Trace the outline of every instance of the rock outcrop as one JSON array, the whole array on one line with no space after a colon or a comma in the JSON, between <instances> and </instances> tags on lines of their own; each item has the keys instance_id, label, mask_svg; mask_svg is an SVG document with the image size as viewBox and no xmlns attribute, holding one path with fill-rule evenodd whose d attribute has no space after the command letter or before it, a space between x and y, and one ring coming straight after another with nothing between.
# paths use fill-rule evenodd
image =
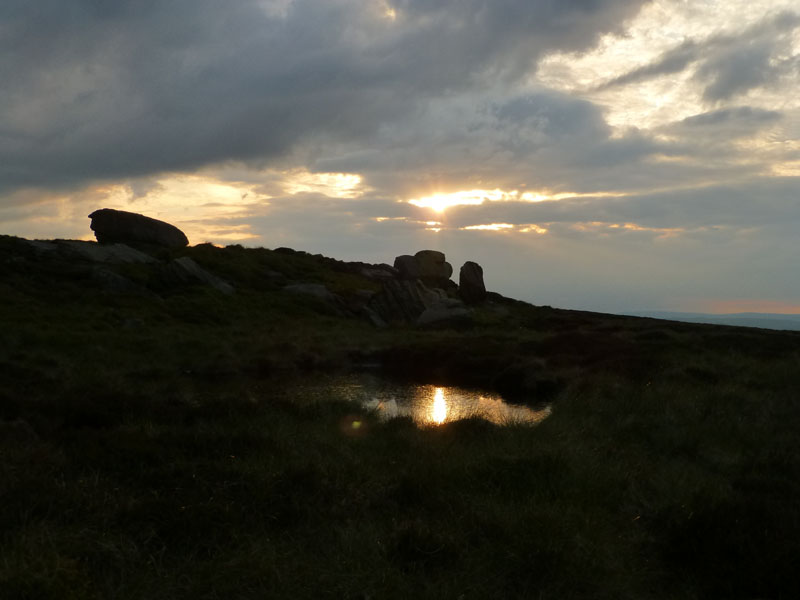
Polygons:
<instances>
[{"instance_id":1,"label":"rock outcrop","mask_svg":"<svg viewBox=\"0 0 800 600\"><path fill-rule=\"evenodd\" d=\"M465 303L473 305L485 302L487 294L483 278L483 269L479 264L468 260L460 269L459 278L459 294Z\"/></svg>"},{"instance_id":2,"label":"rock outcrop","mask_svg":"<svg viewBox=\"0 0 800 600\"><path fill-rule=\"evenodd\" d=\"M417 279L413 280L402 279L384 282L382 291L374 295L368 303L368 307L388 323L400 321L413 322L428 308L433 306L446 297L443 291L430 289Z\"/></svg>"},{"instance_id":3,"label":"rock outcrop","mask_svg":"<svg viewBox=\"0 0 800 600\"><path fill-rule=\"evenodd\" d=\"M394 267L397 271L399 276L401 279L410 280L418 279L420 276L420 271L419 266L415 257L410 255L402 255L395 258Z\"/></svg>"},{"instance_id":4,"label":"rock outcrop","mask_svg":"<svg viewBox=\"0 0 800 600\"><path fill-rule=\"evenodd\" d=\"M359 274L364 277L371 280L381 282L391 280L397 278L399 274L398 269L386 264L379 264L381 265L370 266L366 266L360 269Z\"/></svg>"},{"instance_id":5,"label":"rock outcrop","mask_svg":"<svg viewBox=\"0 0 800 600\"><path fill-rule=\"evenodd\" d=\"M382 291L372 296L366 308L370 313L379 317L381 321L387 323L400 322L413 323L421 327L442 326L460 326L472 323L472 315L460 300L448 297L443 290L436 288L429 288L419 279L412 280L402 279L384 283Z\"/></svg>"},{"instance_id":6,"label":"rock outcrop","mask_svg":"<svg viewBox=\"0 0 800 600\"><path fill-rule=\"evenodd\" d=\"M442 252L431 250L424 250L417 252L414 256L408 255L402 255L395 258L394 267L402 280L420 280L428 287L446 289L453 285L450 281L453 271L452 266L445 261L445 256Z\"/></svg>"},{"instance_id":7,"label":"rock outcrop","mask_svg":"<svg viewBox=\"0 0 800 600\"><path fill-rule=\"evenodd\" d=\"M234 287L220 278L203 269L193 260L189 257L181 257L173 260L168 264L164 270L164 277L169 283L186 284L201 284L210 286L222 293L228 295L232 295L235 291Z\"/></svg>"},{"instance_id":8,"label":"rock outcrop","mask_svg":"<svg viewBox=\"0 0 800 600\"><path fill-rule=\"evenodd\" d=\"M453 272L453 268L445 259L445 254L441 252L432 250L423 250L416 253L414 257L416 260L419 270L419 277L427 286L445 289L447 287Z\"/></svg>"},{"instance_id":9,"label":"rock outcrop","mask_svg":"<svg viewBox=\"0 0 800 600\"><path fill-rule=\"evenodd\" d=\"M88 216L92 221L90 227L94 230L97 241L101 243L149 244L171 248L181 248L188 245L188 239L182 231L171 224L135 213L104 208L95 211Z\"/></svg>"}]
</instances>

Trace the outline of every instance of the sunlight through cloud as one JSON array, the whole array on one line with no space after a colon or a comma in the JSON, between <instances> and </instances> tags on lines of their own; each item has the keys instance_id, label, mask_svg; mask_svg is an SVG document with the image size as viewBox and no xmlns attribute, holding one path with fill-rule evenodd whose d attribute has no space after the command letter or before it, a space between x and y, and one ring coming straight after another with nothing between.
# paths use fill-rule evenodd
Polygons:
<instances>
[{"instance_id":1,"label":"sunlight through cloud","mask_svg":"<svg viewBox=\"0 0 800 600\"><path fill-rule=\"evenodd\" d=\"M499 189L489 190L477 189L447 193L439 193L424 197L411 199L408 203L421 208L429 208L435 212L442 213L448 208L456 206L481 205L487 202L523 202L534 203L550 201L557 201L572 198L624 197L627 193L609 192L586 193L564 192L552 193L545 191L530 192L532 191L521 192L517 190L506 191Z\"/></svg>"},{"instance_id":2,"label":"sunlight through cloud","mask_svg":"<svg viewBox=\"0 0 800 600\"><path fill-rule=\"evenodd\" d=\"M506 223L495 223L491 224L485 224L469 226L464 227L461 229L468 230L485 230L496 231L509 230L514 228L514 225Z\"/></svg>"},{"instance_id":3,"label":"sunlight through cloud","mask_svg":"<svg viewBox=\"0 0 800 600\"><path fill-rule=\"evenodd\" d=\"M285 173L282 184L286 193L294 195L300 193L316 193L335 198L354 198L360 195L362 179L360 175L349 173L315 173L304 170L298 170Z\"/></svg>"}]
</instances>

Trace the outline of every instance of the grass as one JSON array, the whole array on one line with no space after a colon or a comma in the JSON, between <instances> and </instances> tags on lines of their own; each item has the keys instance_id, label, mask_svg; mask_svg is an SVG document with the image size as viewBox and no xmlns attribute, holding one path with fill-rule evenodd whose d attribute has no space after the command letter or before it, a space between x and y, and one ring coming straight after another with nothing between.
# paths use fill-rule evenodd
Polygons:
<instances>
[{"instance_id":1,"label":"grass","mask_svg":"<svg viewBox=\"0 0 800 600\"><path fill-rule=\"evenodd\" d=\"M797 335L599 315L505 302L483 310L470 331L376 330L359 320L330 314L325 306L286 295L262 269L280 272L286 281L323 281L343 295L370 284L316 257L263 250L189 248L196 261L238 287L232 298L198 287L163 290L145 269L135 275L154 295L107 294L79 270L25 256L12 239L0 238L0 505L0 588L5 598L797 598L797 558L800 554L800 395ZM328 402L297 403L287 396L287 383L313 372L347 369L377 360L394 376L506 389L510 394L549 395L555 402L552 415L537 427L497 427L476 418L420 430L408 418L385 422L332 394ZM356 431L345 426L354 416L365 424Z\"/></svg>"}]
</instances>

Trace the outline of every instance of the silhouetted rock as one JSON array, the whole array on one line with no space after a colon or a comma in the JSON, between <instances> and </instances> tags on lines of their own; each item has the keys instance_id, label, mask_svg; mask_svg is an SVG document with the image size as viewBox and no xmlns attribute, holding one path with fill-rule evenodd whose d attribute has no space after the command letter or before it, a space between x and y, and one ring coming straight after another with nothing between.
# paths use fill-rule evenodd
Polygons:
<instances>
[{"instance_id":1,"label":"silhouetted rock","mask_svg":"<svg viewBox=\"0 0 800 600\"><path fill-rule=\"evenodd\" d=\"M419 267L420 278L428 287L446 288L453 272L453 268L445 259L445 254L441 252L432 250L423 250L416 253L414 257Z\"/></svg>"},{"instance_id":2,"label":"silhouetted rock","mask_svg":"<svg viewBox=\"0 0 800 600\"><path fill-rule=\"evenodd\" d=\"M224 294L229 295L233 294L235 290L233 286L216 276L202 269L195 261L188 257L181 257L171 261L165 268L165 276L169 283L178 283L187 284L198 283L210 286Z\"/></svg>"},{"instance_id":3,"label":"silhouetted rock","mask_svg":"<svg viewBox=\"0 0 800 600\"><path fill-rule=\"evenodd\" d=\"M360 269L358 273L368 279L381 282L395 279L399 274L398 269L386 264L379 264L381 265L365 266Z\"/></svg>"},{"instance_id":4,"label":"silhouetted rock","mask_svg":"<svg viewBox=\"0 0 800 600\"><path fill-rule=\"evenodd\" d=\"M420 279L427 287L432 288L448 289L455 286L450 280L453 272L452 266L445 261L445 256L442 252L431 250L424 250L417 252L414 256L402 255L395 258L394 267L401 279L410 280Z\"/></svg>"},{"instance_id":5,"label":"silhouetted rock","mask_svg":"<svg viewBox=\"0 0 800 600\"><path fill-rule=\"evenodd\" d=\"M402 255L395 258L394 267L398 272L400 278L409 280L414 279L418 279L420 276L420 271L418 263L415 257L410 255Z\"/></svg>"},{"instance_id":6,"label":"silhouetted rock","mask_svg":"<svg viewBox=\"0 0 800 600\"><path fill-rule=\"evenodd\" d=\"M187 246L189 242L185 234L178 228L168 223L135 213L104 208L93 212L88 216L92 220L91 227L99 243L132 243L151 244L171 248L179 248Z\"/></svg>"},{"instance_id":7,"label":"silhouetted rock","mask_svg":"<svg viewBox=\"0 0 800 600\"><path fill-rule=\"evenodd\" d=\"M382 291L372 296L366 308L379 318L380 322L369 315L372 322L379 326L383 323L413 323L422 327L440 326L445 327L466 325L472 323L472 314L459 299L449 297L441 288L429 288L419 279L411 280L401 279L385 282Z\"/></svg>"},{"instance_id":8,"label":"silhouetted rock","mask_svg":"<svg viewBox=\"0 0 800 600\"><path fill-rule=\"evenodd\" d=\"M459 280L459 292L462 299L468 304L478 304L483 303L486 299L486 290L483 278L483 268L478 264L468 260L460 269Z\"/></svg>"}]
</instances>

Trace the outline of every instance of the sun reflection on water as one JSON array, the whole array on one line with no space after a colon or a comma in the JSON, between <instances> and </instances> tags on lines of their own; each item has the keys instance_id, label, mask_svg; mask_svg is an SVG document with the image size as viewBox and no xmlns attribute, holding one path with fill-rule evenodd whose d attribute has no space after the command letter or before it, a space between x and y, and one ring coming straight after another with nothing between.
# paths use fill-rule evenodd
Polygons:
<instances>
[{"instance_id":1,"label":"sun reflection on water","mask_svg":"<svg viewBox=\"0 0 800 600\"><path fill-rule=\"evenodd\" d=\"M304 381L285 388L284 392L296 402L305 403L322 403L337 400L351 402L370 412L383 421L401 417L410 418L421 427L436 426L463 419L481 418L498 425L521 424L536 424L551 414L551 407L546 404L535 404L537 398L531 398L529 405L507 403L500 395L457 387L413 384L393 382L368 374L355 374L346 376L326 377L316 381ZM369 421L362 415L350 415L343 426L348 435L364 435Z\"/></svg>"},{"instance_id":2,"label":"sun reflection on water","mask_svg":"<svg viewBox=\"0 0 800 600\"><path fill-rule=\"evenodd\" d=\"M543 406L536 409L521 405L508 404L500 396L475 392L460 388L425 385L411 385L389 390L385 389L378 393L370 394L370 398L362 402L363 406L376 411L381 419L386 419L408 416L421 425L440 425L447 422L473 417L482 418L499 425L514 423L537 423L550 415L550 406Z\"/></svg>"},{"instance_id":3,"label":"sun reflection on water","mask_svg":"<svg viewBox=\"0 0 800 600\"><path fill-rule=\"evenodd\" d=\"M432 422L439 424L443 423L447 418L447 403L445 399L443 388L437 387L435 391L430 418Z\"/></svg>"}]
</instances>

